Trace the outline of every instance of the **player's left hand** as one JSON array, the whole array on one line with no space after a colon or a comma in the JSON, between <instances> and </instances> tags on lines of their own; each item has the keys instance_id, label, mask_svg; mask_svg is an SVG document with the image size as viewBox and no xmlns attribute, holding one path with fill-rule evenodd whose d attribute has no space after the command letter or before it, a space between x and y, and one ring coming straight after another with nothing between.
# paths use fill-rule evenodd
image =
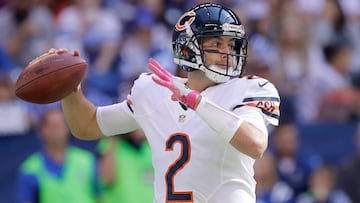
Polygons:
<instances>
[{"instance_id":1,"label":"player's left hand","mask_svg":"<svg viewBox=\"0 0 360 203\"><path fill-rule=\"evenodd\" d=\"M179 101L192 109L195 109L198 102L197 100L200 96L200 93L196 91L189 89L185 84L180 81L159 64L155 59L151 58L150 57L148 65L151 70L155 75L152 76L152 79L158 84L167 88L172 91L172 100L177 101Z\"/></svg>"}]
</instances>

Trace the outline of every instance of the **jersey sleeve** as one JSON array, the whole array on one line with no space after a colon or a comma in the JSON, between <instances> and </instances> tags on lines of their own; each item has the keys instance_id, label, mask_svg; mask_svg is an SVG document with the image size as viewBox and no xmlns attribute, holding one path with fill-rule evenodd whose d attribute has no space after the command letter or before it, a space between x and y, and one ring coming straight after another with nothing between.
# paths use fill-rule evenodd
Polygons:
<instances>
[{"instance_id":1,"label":"jersey sleeve","mask_svg":"<svg viewBox=\"0 0 360 203\"><path fill-rule=\"evenodd\" d=\"M100 107L97 108L96 116L97 122L102 133L106 136L110 136L114 135L123 134L139 129L139 127L134 117L130 106L128 101L123 101L123 102L111 105Z\"/></svg>"},{"instance_id":2,"label":"jersey sleeve","mask_svg":"<svg viewBox=\"0 0 360 203\"><path fill-rule=\"evenodd\" d=\"M254 78L249 78L248 81L249 81L247 90L244 95L240 104L234 107L233 110L245 106L250 107L254 107L260 110L266 122L276 126L279 124L280 112L280 98L277 90L273 84L269 81L265 79L256 77Z\"/></svg>"},{"instance_id":3,"label":"jersey sleeve","mask_svg":"<svg viewBox=\"0 0 360 203\"><path fill-rule=\"evenodd\" d=\"M151 78L151 74L146 73L142 73L139 78L135 80L130 93L125 101L115 104L102 107L98 107L96 116L99 127L102 132L105 136L109 136L128 133L135 130L140 128L140 125L137 123L136 118L149 111L150 108L149 105L154 99L153 95L156 90L154 90L154 83Z\"/></svg>"}]
</instances>

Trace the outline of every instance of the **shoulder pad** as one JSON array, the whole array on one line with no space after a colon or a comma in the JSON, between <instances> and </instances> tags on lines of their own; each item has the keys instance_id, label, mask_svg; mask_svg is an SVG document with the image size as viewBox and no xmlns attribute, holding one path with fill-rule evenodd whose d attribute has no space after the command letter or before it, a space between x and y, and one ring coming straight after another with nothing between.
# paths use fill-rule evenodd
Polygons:
<instances>
[{"instance_id":1,"label":"shoulder pad","mask_svg":"<svg viewBox=\"0 0 360 203\"><path fill-rule=\"evenodd\" d=\"M152 79L152 73L142 73L134 82L133 87L132 85L131 91L127 98L127 104L129 109L132 113L137 112L138 115L145 112L152 111L153 107L153 105L156 105L162 100L157 98L164 98L163 94L167 93L167 89L162 87L154 82Z\"/></svg>"},{"instance_id":2,"label":"shoulder pad","mask_svg":"<svg viewBox=\"0 0 360 203\"><path fill-rule=\"evenodd\" d=\"M280 98L277 90L271 82L266 79L260 77L254 76L249 76L244 80L247 80L247 88L246 92L243 96L243 98L241 102L242 104L233 108L234 111L237 107L246 106L250 106L255 107L260 109L265 116L265 117L270 123L274 125L278 125L279 120L280 116Z\"/></svg>"}]
</instances>

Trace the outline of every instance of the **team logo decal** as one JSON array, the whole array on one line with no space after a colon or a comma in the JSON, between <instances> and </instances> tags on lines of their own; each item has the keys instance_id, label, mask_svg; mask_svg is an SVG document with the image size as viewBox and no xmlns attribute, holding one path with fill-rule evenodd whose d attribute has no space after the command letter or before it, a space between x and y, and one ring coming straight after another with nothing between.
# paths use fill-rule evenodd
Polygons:
<instances>
[{"instance_id":1,"label":"team logo decal","mask_svg":"<svg viewBox=\"0 0 360 203\"><path fill-rule=\"evenodd\" d=\"M186 21L189 25L192 24L194 22L196 14L194 11L189 11L185 13L179 18L179 19L176 24L175 27L178 31L181 31L185 29L186 28L185 23L186 25Z\"/></svg>"}]
</instances>

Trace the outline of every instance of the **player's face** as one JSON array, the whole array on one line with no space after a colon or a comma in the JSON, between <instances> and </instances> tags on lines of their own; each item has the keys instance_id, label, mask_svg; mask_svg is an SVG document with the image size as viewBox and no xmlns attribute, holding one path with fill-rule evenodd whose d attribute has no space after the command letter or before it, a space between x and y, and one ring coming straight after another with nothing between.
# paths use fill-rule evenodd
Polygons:
<instances>
[{"instance_id":1,"label":"player's face","mask_svg":"<svg viewBox=\"0 0 360 203\"><path fill-rule=\"evenodd\" d=\"M228 67L232 67L233 63L232 56L227 54L235 54L235 50L234 49L235 45L235 41L234 38L227 36L222 36L218 37L212 37L204 38L203 40L203 44L202 44L204 52L205 58L205 65L207 66L212 65L216 65L221 68L225 69Z\"/></svg>"},{"instance_id":2,"label":"player's face","mask_svg":"<svg viewBox=\"0 0 360 203\"><path fill-rule=\"evenodd\" d=\"M66 145L69 138L69 131L65 122L64 117L61 111L59 110L52 110L48 112L47 112L45 116L46 116L42 124L41 131L43 141L48 145L55 146L64 146Z\"/></svg>"}]
</instances>

